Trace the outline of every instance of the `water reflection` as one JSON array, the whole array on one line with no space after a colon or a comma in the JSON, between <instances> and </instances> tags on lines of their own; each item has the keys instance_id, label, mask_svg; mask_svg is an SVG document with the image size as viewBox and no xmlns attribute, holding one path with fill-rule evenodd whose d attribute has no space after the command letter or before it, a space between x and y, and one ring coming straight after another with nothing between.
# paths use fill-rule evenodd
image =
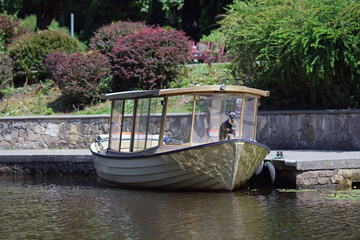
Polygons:
<instances>
[{"instance_id":1,"label":"water reflection","mask_svg":"<svg viewBox=\"0 0 360 240\"><path fill-rule=\"evenodd\" d=\"M353 201L333 200L325 198L323 194L316 191L291 193L275 191L265 192L244 190L232 193L170 192L143 191L112 188L101 184L94 179L80 178L39 178L17 179L0 177L0 233L1 239L117 239L326 239L342 239L346 238L359 239L360 235L358 224L360 220L360 201Z\"/></svg>"}]
</instances>

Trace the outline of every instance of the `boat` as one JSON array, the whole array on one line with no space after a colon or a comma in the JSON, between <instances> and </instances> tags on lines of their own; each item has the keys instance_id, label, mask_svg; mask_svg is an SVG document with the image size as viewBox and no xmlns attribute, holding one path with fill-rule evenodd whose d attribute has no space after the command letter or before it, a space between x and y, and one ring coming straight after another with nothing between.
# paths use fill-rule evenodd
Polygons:
<instances>
[{"instance_id":1,"label":"boat","mask_svg":"<svg viewBox=\"0 0 360 240\"><path fill-rule=\"evenodd\" d=\"M98 176L104 182L130 188L145 188L171 190L232 191L243 186L252 176L257 168L262 162L270 150L266 145L256 142L256 132L259 98L269 96L269 92L243 86L228 86L227 85L196 86L185 88L119 92L106 94L102 97L112 102L109 134L98 136L95 141L90 147L93 157L94 166ZM222 123L229 121L229 113L233 114L234 118L231 132L224 139L220 139L219 135Z\"/></svg>"}]
</instances>

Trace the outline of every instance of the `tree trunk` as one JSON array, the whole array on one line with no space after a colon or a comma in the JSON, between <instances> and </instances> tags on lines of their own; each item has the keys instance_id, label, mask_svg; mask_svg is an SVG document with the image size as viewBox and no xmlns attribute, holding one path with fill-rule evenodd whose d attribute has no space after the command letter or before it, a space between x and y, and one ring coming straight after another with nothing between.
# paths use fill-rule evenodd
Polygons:
<instances>
[{"instance_id":1,"label":"tree trunk","mask_svg":"<svg viewBox=\"0 0 360 240\"><path fill-rule=\"evenodd\" d=\"M182 11L182 30L184 30L192 39L196 40L196 41L200 39L199 26L199 21L201 9L200 8L200 0L184 0L184 5Z\"/></svg>"},{"instance_id":2,"label":"tree trunk","mask_svg":"<svg viewBox=\"0 0 360 240\"><path fill-rule=\"evenodd\" d=\"M37 17L36 28L39 30L46 30L51 23L53 19L55 19L60 12L62 8L62 4L64 0L50 0L46 1L41 1L41 3L37 4L36 17Z\"/></svg>"}]
</instances>

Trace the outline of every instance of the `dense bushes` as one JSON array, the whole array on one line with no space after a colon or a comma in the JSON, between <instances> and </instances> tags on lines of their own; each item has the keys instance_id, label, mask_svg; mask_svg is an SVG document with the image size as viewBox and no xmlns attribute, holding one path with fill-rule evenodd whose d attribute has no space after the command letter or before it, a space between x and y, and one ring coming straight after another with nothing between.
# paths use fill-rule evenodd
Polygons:
<instances>
[{"instance_id":1,"label":"dense bushes","mask_svg":"<svg viewBox=\"0 0 360 240\"><path fill-rule=\"evenodd\" d=\"M87 52L83 54L78 52L70 54L58 52L48 55L43 62L50 73L52 78L58 85L63 96L63 101L70 105L68 108L73 106L79 109L83 108L87 104L93 103L95 101L100 99L100 94L107 90L109 82L111 78L110 72L111 68L107 57L98 52Z\"/></svg>"},{"instance_id":2,"label":"dense bushes","mask_svg":"<svg viewBox=\"0 0 360 240\"><path fill-rule=\"evenodd\" d=\"M109 54L112 49L116 43L118 39L124 36L134 33L135 31L142 30L146 28L145 24L141 22L132 22L126 21L124 22L115 22L109 25L104 26L97 31L94 36L90 39L89 48L92 50L97 50L104 54Z\"/></svg>"},{"instance_id":3,"label":"dense bushes","mask_svg":"<svg viewBox=\"0 0 360 240\"><path fill-rule=\"evenodd\" d=\"M3 96L1 91L6 89L6 88L11 86L11 83L13 76L12 60L5 54L0 54L0 100L2 97Z\"/></svg>"},{"instance_id":4,"label":"dense bushes","mask_svg":"<svg viewBox=\"0 0 360 240\"><path fill-rule=\"evenodd\" d=\"M231 67L235 75L243 80L247 85L270 90L272 94L262 105L269 109L294 108L360 108L360 103L360 8L360 2L353 0L329 0L323 1L301 0L297 1L293 0L284 1L274 0L256 0L247 2L235 0L222 24L222 28L226 34L232 57Z\"/></svg>"},{"instance_id":5,"label":"dense bushes","mask_svg":"<svg viewBox=\"0 0 360 240\"><path fill-rule=\"evenodd\" d=\"M168 87L177 74L179 66L186 63L190 49L189 41L184 32L182 32L172 29L166 29L160 27L148 28L130 35L125 36L119 39L112 52L114 64L113 69L114 78L113 90L122 90L138 88L147 89L161 88Z\"/></svg>"},{"instance_id":6,"label":"dense bushes","mask_svg":"<svg viewBox=\"0 0 360 240\"><path fill-rule=\"evenodd\" d=\"M21 26L20 22L13 17L5 14L0 14L0 42L2 42L5 48L6 48L9 43L16 37L26 33L26 29Z\"/></svg>"},{"instance_id":7,"label":"dense bushes","mask_svg":"<svg viewBox=\"0 0 360 240\"><path fill-rule=\"evenodd\" d=\"M64 52L71 53L77 51L81 51L81 47L78 41L63 33L56 31L48 30L33 33L25 34L18 38L13 41L8 47L8 55L13 59L14 73L25 73L26 79L30 78L35 81L45 77L45 69L43 64L43 60L45 56L51 53L56 52Z\"/></svg>"}]
</instances>

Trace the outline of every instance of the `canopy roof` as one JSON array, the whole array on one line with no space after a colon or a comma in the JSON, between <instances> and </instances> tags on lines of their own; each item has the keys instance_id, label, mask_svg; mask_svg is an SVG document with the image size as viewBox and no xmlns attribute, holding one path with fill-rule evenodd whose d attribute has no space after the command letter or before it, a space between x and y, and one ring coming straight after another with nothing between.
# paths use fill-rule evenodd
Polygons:
<instances>
[{"instance_id":1,"label":"canopy roof","mask_svg":"<svg viewBox=\"0 0 360 240\"><path fill-rule=\"evenodd\" d=\"M139 98L156 97L160 97L181 95L204 94L243 94L243 93L252 95L258 97L266 97L270 95L270 92L252 88L250 88L243 86L236 86L228 85L230 86L220 85L213 85L209 86L197 86L185 88L169 89L152 90L136 91L130 91L111 93L105 95L104 99L114 100L121 99L132 99Z\"/></svg>"}]
</instances>

